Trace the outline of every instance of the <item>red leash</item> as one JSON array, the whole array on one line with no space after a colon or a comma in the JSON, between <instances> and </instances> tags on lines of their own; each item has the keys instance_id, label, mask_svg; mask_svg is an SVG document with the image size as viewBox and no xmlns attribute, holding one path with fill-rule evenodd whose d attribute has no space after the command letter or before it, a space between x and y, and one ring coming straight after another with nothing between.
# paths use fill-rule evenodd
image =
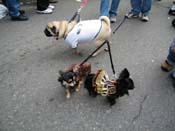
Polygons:
<instances>
[{"instance_id":1,"label":"red leash","mask_svg":"<svg viewBox=\"0 0 175 131\"><path fill-rule=\"evenodd\" d=\"M82 0L81 5L81 7L83 7L87 4L88 0Z\"/></svg>"},{"instance_id":2,"label":"red leash","mask_svg":"<svg viewBox=\"0 0 175 131\"><path fill-rule=\"evenodd\" d=\"M88 0L82 0L81 3L80 7L75 13L71 19L68 21L70 22L74 20L75 20L76 17L78 17L77 23L78 22L80 21L80 13L82 8L85 7L86 3L87 5Z\"/></svg>"}]
</instances>

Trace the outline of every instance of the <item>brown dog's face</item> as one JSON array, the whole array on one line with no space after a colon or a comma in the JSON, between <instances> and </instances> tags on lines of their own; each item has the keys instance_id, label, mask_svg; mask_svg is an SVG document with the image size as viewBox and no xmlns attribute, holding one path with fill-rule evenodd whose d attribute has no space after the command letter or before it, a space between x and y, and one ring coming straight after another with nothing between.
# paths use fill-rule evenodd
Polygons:
<instances>
[{"instance_id":1,"label":"brown dog's face","mask_svg":"<svg viewBox=\"0 0 175 131\"><path fill-rule=\"evenodd\" d=\"M55 23L57 22L49 22L47 25L47 26L44 31L45 35L48 37L55 37L59 36L59 28L58 30L59 26L59 22Z\"/></svg>"}]
</instances>

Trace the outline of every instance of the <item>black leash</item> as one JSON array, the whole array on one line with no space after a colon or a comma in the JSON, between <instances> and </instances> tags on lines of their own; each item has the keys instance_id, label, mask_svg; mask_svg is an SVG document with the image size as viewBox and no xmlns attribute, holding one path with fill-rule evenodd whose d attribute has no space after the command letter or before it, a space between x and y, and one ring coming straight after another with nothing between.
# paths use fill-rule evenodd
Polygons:
<instances>
[{"instance_id":1,"label":"black leash","mask_svg":"<svg viewBox=\"0 0 175 131\"><path fill-rule=\"evenodd\" d=\"M112 57L110 45L109 41L107 41L108 50L110 59L111 67L115 78L116 78L116 74L113 62Z\"/></svg>"},{"instance_id":2,"label":"black leash","mask_svg":"<svg viewBox=\"0 0 175 131\"><path fill-rule=\"evenodd\" d=\"M69 21L69 23L75 20L76 16L77 18L77 24L80 20L80 12L76 11L75 13Z\"/></svg>"},{"instance_id":3,"label":"black leash","mask_svg":"<svg viewBox=\"0 0 175 131\"><path fill-rule=\"evenodd\" d=\"M128 19L125 15L122 21L116 28L113 32L114 35L115 33L121 26L125 21L127 19Z\"/></svg>"},{"instance_id":4,"label":"black leash","mask_svg":"<svg viewBox=\"0 0 175 131\"><path fill-rule=\"evenodd\" d=\"M80 63L80 67L81 66L90 59L93 55L95 53L104 45L106 45L104 44L108 42L109 41L104 41L101 45L92 52L84 61Z\"/></svg>"}]
</instances>

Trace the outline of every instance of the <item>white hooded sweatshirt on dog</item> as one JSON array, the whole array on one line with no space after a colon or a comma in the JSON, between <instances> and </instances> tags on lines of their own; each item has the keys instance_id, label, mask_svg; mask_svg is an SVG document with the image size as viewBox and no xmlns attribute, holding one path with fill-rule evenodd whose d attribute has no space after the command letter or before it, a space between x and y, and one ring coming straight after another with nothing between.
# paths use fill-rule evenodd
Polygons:
<instances>
[{"instance_id":1,"label":"white hooded sweatshirt on dog","mask_svg":"<svg viewBox=\"0 0 175 131\"><path fill-rule=\"evenodd\" d=\"M82 44L90 42L94 40L95 40L95 39L99 33L102 27L102 23L101 20L88 20L86 21L81 21L70 31L65 39L66 42L73 48L77 48L78 44Z\"/></svg>"}]
</instances>

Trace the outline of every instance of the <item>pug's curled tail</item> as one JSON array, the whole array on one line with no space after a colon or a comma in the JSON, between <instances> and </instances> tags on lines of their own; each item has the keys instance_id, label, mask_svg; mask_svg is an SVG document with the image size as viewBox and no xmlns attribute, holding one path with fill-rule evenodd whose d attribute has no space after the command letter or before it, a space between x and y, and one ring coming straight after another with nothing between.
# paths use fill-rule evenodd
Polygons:
<instances>
[{"instance_id":1,"label":"pug's curled tail","mask_svg":"<svg viewBox=\"0 0 175 131\"><path fill-rule=\"evenodd\" d=\"M103 21L110 27L110 21L108 17L106 16L102 16L101 15L100 20Z\"/></svg>"}]
</instances>

